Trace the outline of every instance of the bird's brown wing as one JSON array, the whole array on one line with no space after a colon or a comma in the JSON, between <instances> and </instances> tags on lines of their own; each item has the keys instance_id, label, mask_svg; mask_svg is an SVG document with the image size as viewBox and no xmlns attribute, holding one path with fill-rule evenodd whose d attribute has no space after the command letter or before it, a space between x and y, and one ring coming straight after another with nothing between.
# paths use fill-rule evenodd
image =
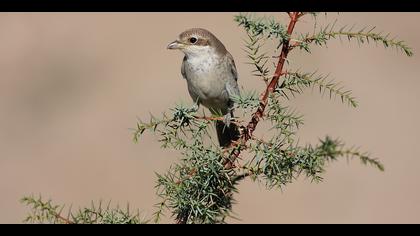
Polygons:
<instances>
[{"instance_id":1,"label":"bird's brown wing","mask_svg":"<svg viewBox=\"0 0 420 236\"><path fill-rule=\"evenodd\" d=\"M183 78L185 79L187 78L185 70L185 67L186 63L185 63L187 59L186 56L184 56L183 61L181 67L181 73Z\"/></svg>"},{"instance_id":2,"label":"bird's brown wing","mask_svg":"<svg viewBox=\"0 0 420 236\"><path fill-rule=\"evenodd\" d=\"M235 81L239 80L238 79L238 76L235 63L232 55L231 55L228 51L226 55L227 57L227 62L231 69L231 72L234 77Z\"/></svg>"},{"instance_id":3,"label":"bird's brown wing","mask_svg":"<svg viewBox=\"0 0 420 236\"><path fill-rule=\"evenodd\" d=\"M235 64L233 58L229 52L225 55L227 56L226 60L228 71L225 88L229 96L229 100L227 105L228 107L228 112L225 116L225 121L216 121L216 128L219 142L220 146L225 147L230 146L232 142L238 140L240 136L240 133L237 125L228 121L233 117L234 103L232 97L241 95L240 93L237 81L238 79L238 75Z\"/></svg>"},{"instance_id":4,"label":"bird's brown wing","mask_svg":"<svg viewBox=\"0 0 420 236\"><path fill-rule=\"evenodd\" d=\"M240 94L240 93L237 81L238 79L238 75L235 63L233 58L231 54L229 53L226 54L227 58L226 62L227 64L227 68L230 68L230 76L234 79L228 79L226 82L226 89L230 97L233 96L239 96Z\"/></svg>"}]
</instances>

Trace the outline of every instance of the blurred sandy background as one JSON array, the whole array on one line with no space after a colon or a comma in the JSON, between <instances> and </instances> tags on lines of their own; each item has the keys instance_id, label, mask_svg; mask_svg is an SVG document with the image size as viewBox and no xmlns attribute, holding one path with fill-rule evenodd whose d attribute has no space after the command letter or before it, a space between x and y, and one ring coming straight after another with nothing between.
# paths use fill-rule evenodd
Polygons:
<instances>
[{"instance_id":1,"label":"blurred sandy background","mask_svg":"<svg viewBox=\"0 0 420 236\"><path fill-rule=\"evenodd\" d=\"M89 204L91 200L111 200L124 206L127 202L150 216L157 201L154 188L156 178L154 172L164 172L179 156L175 151L161 150L156 137L148 135L138 144L133 144L130 128L135 127L136 117L148 118L150 112L158 114L179 101L190 102L185 83L180 74L181 53L166 50L166 45L185 29L196 26L206 28L218 36L235 58L240 76L240 85L247 89L259 88L259 82L250 75L242 45L243 31L233 20L233 13L0 13L0 223L20 223L29 209L19 203L20 197L33 193L76 207ZM296 98L293 103L299 112L306 115L305 124L300 132L300 143L312 142L328 134L369 151L384 163L386 171L382 173L373 168L361 165L358 160L348 162L344 159L328 166L324 182L315 185L302 178L282 191L266 191L264 186L248 181L241 184L234 209L241 221L229 220L234 223L420 223L420 151L419 147L420 129L420 78L420 13L342 13L328 15L329 23L339 17L338 24L373 25L406 41L416 53L412 59L391 49L385 51L382 46L350 44L332 40L327 49L314 48L312 54L294 53L290 60L306 71L318 69L341 81L358 99L360 106L354 109L310 92ZM296 31L310 29L311 17L297 25ZM276 13L286 23L286 14Z\"/></svg>"}]
</instances>

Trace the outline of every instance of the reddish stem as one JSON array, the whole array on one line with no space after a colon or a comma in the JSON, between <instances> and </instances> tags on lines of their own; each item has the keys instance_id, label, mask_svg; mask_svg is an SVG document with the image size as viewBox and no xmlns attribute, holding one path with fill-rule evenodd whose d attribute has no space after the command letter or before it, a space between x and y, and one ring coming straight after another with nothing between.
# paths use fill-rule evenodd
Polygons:
<instances>
[{"instance_id":1,"label":"reddish stem","mask_svg":"<svg viewBox=\"0 0 420 236\"><path fill-rule=\"evenodd\" d=\"M299 17L303 15L302 13L298 12L289 12L290 20L287 31L289 38L283 43L281 52L276 68L275 72L270 82L267 86L265 90L262 94L260 98L260 104L256 112L252 116L251 120L245 128L245 131L240 138L239 143L243 144L247 142L252 136L253 132L254 132L259 121L263 118L265 109L267 105L269 95L274 91L277 86L280 77L284 74L283 70L286 59L290 50L290 39L294 29L296 23ZM232 167L234 160L239 157L240 153L239 149L235 148L228 163L226 167L228 168Z\"/></svg>"}]
</instances>

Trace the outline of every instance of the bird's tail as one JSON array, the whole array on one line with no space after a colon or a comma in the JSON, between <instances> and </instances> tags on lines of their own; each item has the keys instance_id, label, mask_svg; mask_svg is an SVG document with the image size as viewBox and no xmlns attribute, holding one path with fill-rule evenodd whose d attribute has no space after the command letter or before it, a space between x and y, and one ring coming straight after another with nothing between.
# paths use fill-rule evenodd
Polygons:
<instances>
[{"instance_id":1,"label":"bird's tail","mask_svg":"<svg viewBox=\"0 0 420 236\"><path fill-rule=\"evenodd\" d=\"M217 122L216 120L216 129L219 143L221 147L227 147L234 141L238 140L240 136L240 133L237 125L233 123L230 123L228 127L223 121L218 120Z\"/></svg>"}]
</instances>

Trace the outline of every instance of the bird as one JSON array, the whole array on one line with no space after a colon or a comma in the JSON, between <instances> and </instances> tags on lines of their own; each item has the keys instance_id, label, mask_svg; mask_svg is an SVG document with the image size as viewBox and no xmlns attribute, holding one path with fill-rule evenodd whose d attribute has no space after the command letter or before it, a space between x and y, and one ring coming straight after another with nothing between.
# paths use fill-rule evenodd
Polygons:
<instances>
[{"instance_id":1,"label":"bird","mask_svg":"<svg viewBox=\"0 0 420 236\"><path fill-rule=\"evenodd\" d=\"M218 139L220 147L227 147L239 139L240 132L237 125L231 121L233 116L234 102L233 98L240 95L240 91L238 85L238 75L235 63L233 57L227 50L223 44L214 34L207 30L202 28L191 28L182 32L175 41L171 42L166 49L179 50L184 53L181 68L182 77L186 80L189 94L198 109L201 104L208 109L212 114L218 116L223 116L223 120L216 120L215 125Z\"/></svg>"}]
</instances>

